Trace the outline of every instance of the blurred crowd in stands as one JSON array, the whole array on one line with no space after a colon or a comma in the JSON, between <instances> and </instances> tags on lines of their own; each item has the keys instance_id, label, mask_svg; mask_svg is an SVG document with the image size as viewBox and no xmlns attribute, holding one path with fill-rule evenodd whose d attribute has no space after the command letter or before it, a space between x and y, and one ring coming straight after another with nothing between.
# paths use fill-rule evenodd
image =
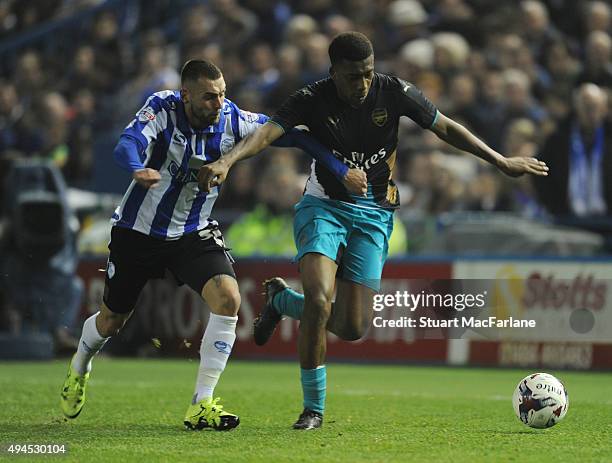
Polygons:
<instances>
[{"instance_id":1,"label":"blurred crowd in stands","mask_svg":"<svg viewBox=\"0 0 612 463\"><path fill-rule=\"evenodd\" d=\"M526 1L474 0L164 0L50 0L45 2L0 0L0 155L4 163L16 158L39 156L53 161L61 170L69 186L91 190L94 178L110 178L113 174L97 168L100 158L111 158L112 142L151 92L179 87L179 68L186 59L207 58L222 68L228 85L227 96L244 109L272 114L289 94L303 85L328 76L327 43L337 32L356 29L367 34L374 42L377 71L393 73L419 86L441 111L466 125L493 147L508 156L542 155L550 165L552 175L538 183L531 178L510 181L471 156L460 156L431 133L421 131L408 119L403 120L395 178L400 187L404 213L437 214L450 211L506 211L533 218L544 218L551 214L575 216L610 216L612 209L611 183L601 180L597 192L579 184L600 175L603 180L612 168L610 130L605 131L602 163L588 163L598 127L608 124L609 94L612 84L612 12L606 1L566 0ZM271 211L290 210L293 186L280 205L278 195L266 195L266 183L281 174L302 186L310 164L306 154L262 156L235 168L216 207L241 214L264 204ZM584 131L587 173L572 181L572 128L577 125Z\"/></svg>"}]
</instances>

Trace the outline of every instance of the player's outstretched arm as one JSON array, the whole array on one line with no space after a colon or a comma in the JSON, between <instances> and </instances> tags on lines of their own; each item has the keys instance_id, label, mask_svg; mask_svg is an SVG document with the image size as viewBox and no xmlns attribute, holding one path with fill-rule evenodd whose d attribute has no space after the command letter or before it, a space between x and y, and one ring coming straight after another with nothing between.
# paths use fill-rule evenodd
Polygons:
<instances>
[{"instance_id":1,"label":"player's outstretched arm","mask_svg":"<svg viewBox=\"0 0 612 463\"><path fill-rule=\"evenodd\" d=\"M337 179L341 181L350 193L363 196L367 194L367 175L363 170L352 168L350 169L327 148L306 132L295 128L294 128L274 142L272 146L283 146L300 148L326 167Z\"/></svg>"},{"instance_id":2,"label":"player's outstretched arm","mask_svg":"<svg viewBox=\"0 0 612 463\"><path fill-rule=\"evenodd\" d=\"M216 161L200 168L198 175L198 183L201 191L208 192L215 186L220 185L225 179L229 170L235 162L252 157L267 147L278 138L284 134L283 128L271 122L267 122L254 132L246 137L229 152Z\"/></svg>"},{"instance_id":3,"label":"player's outstretched arm","mask_svg":"<svg viewBox=\"0 0 612 463\"><path fill-rule=\"evenodd\" d=\"M441 113L438 113L438 116L431 129L438 137L456 148L466 151L494 165L508 176L517 177L527 173L540 176L544 176L548 175L548 167L544 162L532 157L513 157L509 158L505 157L491 148L464 127Z\"/></svg>"}]
</instances>

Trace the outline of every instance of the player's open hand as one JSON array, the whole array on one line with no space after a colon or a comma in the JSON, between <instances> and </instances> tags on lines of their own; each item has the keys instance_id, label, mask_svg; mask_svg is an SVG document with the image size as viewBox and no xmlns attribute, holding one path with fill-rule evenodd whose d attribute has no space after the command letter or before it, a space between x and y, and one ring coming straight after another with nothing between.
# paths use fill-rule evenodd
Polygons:
<instances>
[{"instance_id":1,"label":"player's open hand","mask_svg":"<svg viewBox=\"0 0 612 463\"><path fill-rule=\"evenodd\" d=\"M511 177L518 177L524 174L530 174L540 176L547 176L549 169L546 163L533 157L528 157L518 156L516 157L504 158L504 162L499 167L502 172Z\"/></svg>"},{"instance_id":2,"label":"player's open hand","mask_svg":"<svg viewBox=\"0 0 612 463\"><path fill-rule=\"evenodd\" d=\"M211 191L212 188L221 184L226 178L229 168L228 164L222 159L203 166L199 169L198 176L198 184L200 190L207 193Z\"/></svg>"},{"instance_id":3,"label":"player's open hand","mask_svg":"<svg viewBox=\"0 0 612 463\"><path fill-rule=\"evenodd\" d=\"M161 176L158 170L148 168L143 168L133 172L132 177L138 184L146 189L151 188L156 188L161 180Z\"/></svg>"},{"instance_id":4,"label":"player's open hand","mask_svg":"<svg viewBox=\"0 0 612 463\"><path fill-rule=\"evenodd\" d=\"M343 180L344 185L350 193L362 196L365 196L367 192L367 176L365 172L361 169L351 168L347 172Z\"/></svg>"}]
</instances>

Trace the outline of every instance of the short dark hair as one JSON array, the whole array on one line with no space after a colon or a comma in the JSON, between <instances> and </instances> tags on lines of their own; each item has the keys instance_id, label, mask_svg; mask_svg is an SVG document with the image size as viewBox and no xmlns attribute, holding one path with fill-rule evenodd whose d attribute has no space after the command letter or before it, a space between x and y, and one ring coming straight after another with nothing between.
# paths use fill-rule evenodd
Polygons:
<instances>
[{"instance_id":1,"label":"short dark hair","mask_svg":"<svg viewBox=\"0 0 612 463\"><path fill-rule=\"evenodd\" d=\"M330 59L332 65L342 60L355 61L360 61L365 59L373 54L373 48L371 43L367 36L359 32L349 31L337 35L330 44L328 51Z\"/></svg>"},{"instance_id":2,"label":"short dark hair","mask_svg":"<svg viewBox=\"0 0 612 463\"><path fill-rule=\"evenodd\" d=\"M206 60L197 60L193 59L186 62L183 66L181 72L181 83L183 84L187 81L195 81L202 77L204 77L210 80L218 80L222 75L221 70L214 64Z\"/></svg>"}]
</instances>

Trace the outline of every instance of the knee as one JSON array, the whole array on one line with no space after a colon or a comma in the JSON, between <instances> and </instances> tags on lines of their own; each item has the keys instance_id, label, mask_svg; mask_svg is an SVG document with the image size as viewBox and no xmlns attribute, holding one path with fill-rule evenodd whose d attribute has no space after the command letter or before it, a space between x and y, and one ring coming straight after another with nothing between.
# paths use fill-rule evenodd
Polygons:
<instances>
[{"instance_id":1,"label":"knee","mask_svg":"<svg viewBox=\"0 0 612 463\"><path fill-rule=\"evenodd\" d=\"M212 313L224 316L237 316L241 302L239 290L236 280L232 277L227 275L216 275L208 280L202 289L201 294L202 298L206 301Z\"/></svg>"},{"instance_id":2,"label":"knee","mask_svg":"<svg viewBox=\"0 0 612 463\"><path fill-rule=\"evenodd\" d=\"M322 322L326 322L331 313L332 296L325 291L320 289L305 289L304 293L305 299L305 304L308 308L304 312L304 316Z\"/></svg>"},{"instance_id":3,"label":"knee","mask_svg":"<svg viewBox=\"0 0 612 463\"><path fill-rule=\"evenodd\" d=\"M241 298L239 292L232 290L228 290L221 293L216 305L215 311L218 315L229 316L237 316L240 306L241 302Z\"/></svg>"},{"instance_id":4,"label":"knee","mask_svg":"<svg viewBox=\"0 0 612 463\"><path fill-rule=\"evenodd\" d=\"M104 312L101 312L98 316L96 320L96 326L99 333L102 337L106 337L113 336L117 335L124 325L127 320L128 316L127 314L116 314Z\"/></svg>"}]
</instances>

